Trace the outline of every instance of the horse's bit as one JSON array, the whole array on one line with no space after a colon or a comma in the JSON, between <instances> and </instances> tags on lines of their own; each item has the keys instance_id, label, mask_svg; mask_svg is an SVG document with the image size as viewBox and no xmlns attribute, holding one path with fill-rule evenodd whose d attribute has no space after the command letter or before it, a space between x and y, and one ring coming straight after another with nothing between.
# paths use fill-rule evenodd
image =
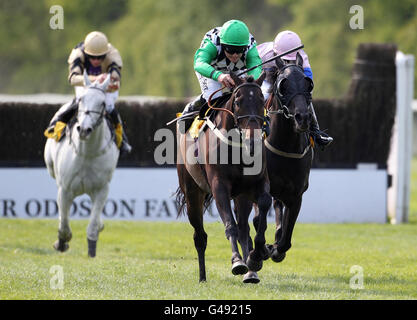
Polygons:
<instances>
[{"instance_id":1,"label":"horse's bit","mask_svg":"<svg viewBox=\"0 0 417 320\"><path fill-rule=\"evenodd\" d=\"M241 131L241 129L239 126L240 119L249 118L248 122L260 120L262 124L264 120L264 117L256 115L245 115L236 117L236 115L231 111L225 108L217 108L211 105L211 99L213 95L219 91L224 89L224 87L222 87L222 88L212 93L208 100L208 104L211 109L215 110L224 111L228 113L233 117L235 125L235 128ZM256 83L250 82L246 82L241 84L235 88L234 89L232 93L233 97L237 91L241 88L245 86L253 86L258 88L261 89L261 87ZM232 108L232 110L235 105L235 99L233 102Z\"/></svg>"},{"instance_id":2,"label":"horse's bit","mask_svg":"<svg viewBox=\"0 0 417 320\"><path fill-rule=\"evenodd\" d=\"M233 117L235 124L235 128L241 136L242 131L239 125L239 121L244 118L249 118L248 122L253 120L256 121L259 119L263 122L265 118L257 115L245 115L237 117L233 112L225 108L217 108L211 105L211 99L213 95L219 91L224 89L224 86L222 88L212 93L208 100L208 104L210 109L221 111L224 111L228 113ZM231 146L236 147L242 147L242 144L231 141L222 134L222 133L210 119L207 116L205 119L208 126L219 139L225 143ZM238 86L233 90L232 95L234 95L237 90L244 86L255 86L260 89L259 85L255 83L247 83L247 82ZM235 101L233 101L233 107L235 105Z\"/></svg>"}]
</instances>

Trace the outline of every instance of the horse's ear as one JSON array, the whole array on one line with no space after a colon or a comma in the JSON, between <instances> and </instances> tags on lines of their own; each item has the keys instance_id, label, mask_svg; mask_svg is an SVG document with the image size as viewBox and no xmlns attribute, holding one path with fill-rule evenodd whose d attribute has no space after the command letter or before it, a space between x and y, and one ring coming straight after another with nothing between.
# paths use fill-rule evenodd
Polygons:
<instances>
[{"instance_id":1,"label":"horse's ear","mask_svg":"<svg viewBox=\"0 0 417 320\"><path fill-rule=\"evenodd\" d=\"M105 80L104 80L102 84L99 85L102 90L105 91L106 91L108 86L109 86L111 77L110 74L107 74L107 76Z\"/></svg>"},{"instance_id":2,"label":"horse's ear","mask_svg":"<svg viewBox=\"0 0 417 320\"><path fill-rule=\"evenodd\" d=\"M256 83L260 86L261 86L266 77L266 72L263 70L261 74L257 80L256 79Z\"/></svg>"},{"instance_id":3,"label":"horse's ear","mask_svg":"<svg viewBox=\"0 0 417 320\"><path fill-rule=\"evenodd\" d=\"M84 79L84 84L87 88L88 87L91 85L91 82L88 76L86 69L85 68L83 73Z\"/></svg>"},{"instance_id":4,"label":"horse's ear","mask_svg":"<svg viewBox=\"0 0 417 320\"><path fill-rule=\"evenodd\" d=\"M235 73L231 72L230 75L235 83L236 87L237 86L243 83L243 80L236 75Z\"/></svg>"},{"instance_id":5,"label":"horse's ear","mask_svg":"<svg viewBox=\"0 0 417 320\"><path fill-rule=\"evenodd\" d=\"M275 60L276 65L278 68L278 70L282 69L282 68L285 64L283 60L279 57L278 56Z\"/></svg>"},{"instance_id":6,"label":"horse's ear","mask_svg":"<svg viewBox=\"0 0 417 320\"><path fill-rule=\"evenodd\" d=\"M300 53L298 52L297 51L296 58L296 64L302 68L303 66L303 59Z\"/></svg>"}]
</instances>

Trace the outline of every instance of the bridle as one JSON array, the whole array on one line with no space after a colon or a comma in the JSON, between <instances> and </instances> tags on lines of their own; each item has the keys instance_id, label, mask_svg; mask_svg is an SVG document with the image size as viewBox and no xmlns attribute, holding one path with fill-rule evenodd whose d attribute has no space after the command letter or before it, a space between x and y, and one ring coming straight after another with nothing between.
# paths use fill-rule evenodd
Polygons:
<instances>
[{"instance_id":1,"label":"bridle","mask_svg":"<svg viewBox=\"0 0 417 320\"><path fill-rule=\"evenodd\" d=\"M260 90L261 90L261 88L257 83L253 82L246 82L241 84L234 88L232 92L233 101L232 102L232 110L230 110L226 108L222 108L214 107L211 102L212 97L218 92L224 89L226 87L223 87L218 90L217 90L211 94L208 100L208 105L210 109L227 112L229 114L233 117L234 121L234 128L238 130L239 130L240 133L242 129L239 124L242 119L244 119L248 118L248 123L252 121L255 121L261 124L261 127L264 121L264 117L262 116L250 114L240 116L236 116L233 110L234 110L236 105L235 96L238 90L242 88L243 87L250 87L248 86L254 87Z\"/></svg>"},{"instance_id":2,"label":"bridle","mask_svg":"<svg viewBox=\"0 0 417 320\"><path fill-rule=\"evenodd\" d=\"M103 102L101 111L89 110L81 110L79 107L78 112L79 113L83 113L91 117L91 114L98 114L99 116L92 126L93 131L100 125L103 120L105 112L105 102ZM103 89L96 87L89 87L89 89L93 89L98 90L104 94L105 96L105 92Z\"/></svg>"},{"instance_id":3,"label":"bridle","mask_svg":"<svg viewBox=\"0 0 417 320\"><path fill-rule=\"evenodd\" d=\"M280 79L278 83L277 82L280 74L287 68L294 66L298 68L303 72L302 68L300 66L293 64L286 65L277 73L277 79L274 83L273 91L271 95L270 95L266 104L267 114L268 116L273 115L281 114L287 119L295 119L295 115L291 113L286 105L282 101L280 97L284 96L279 92L280 82L287 78ZM297 159L302 159L308 153L310 149L314 152L312 148L312 144L308 143L307 145L301 153L292 153L283 151L276 148L272 145L271 145L266 138L264 141L266 148L275 154L283 157ZM297 91L293 93L289 96L290 97L285 99L287 102L289 104L295 96L300 94L306 96L306 92L301 92ZM274 96L276 96L279 105L277 110L270 110Z\"/></svg>"},{"instance_id":4,"label":"bridle","mask_svg":"<svg viewBox=\"0 0 417 320\"><path fill-rule=\"evenodd\" d=\"M298 68L302 72L304 72L302 68L298 65L294 64L288 64L281 68L277 74L277 80L275 80L273 87L273 91L268 100L266 104L267 114L268 116L273 115L281 114L287 119L294 119L295 115L291 113L289 109L285 103L283 103L282 99L284 96L279 92L280 85L283 80L287 80L287 78L281 78L277 84L278 76L283 73L284 70L290 67L294 67ZM300 95L300 94L306 96L306 92L297 91L293 93L288 97L284 97L288 104L289 104L295 96ZM278 97L277 98L278 104L278 110L270 110L274 96Z\"/></svg>"},{"instance_id":5,"label":"bridle","mask_svg":"<svg viewBox=\"0 0 417 320\"><path fill-rule=\"evenodd\" d=\"M78 108L78 113L84 113L89 116L91 117L91 114L98 114L99 116L97 120L94 123L92 127L92 131L94 131L102 122L104 118L106 106L105 102L102 103L102 108L100 111L90 110L80 110L80 108ZM97 153L91 156L91 158L100 156L101 155L110 147L113 140L113 132L112 135L109 140L105 145L104 147L100 149ZM72 142L71 133L69 143L73 148L75 153L81 155L80 151ZM103 89L91 86L89 89L93 89L101 91L105 96L105 92ZM77 120L78 122L78 118L77 116Z\"/></svg>"}]
</instances>

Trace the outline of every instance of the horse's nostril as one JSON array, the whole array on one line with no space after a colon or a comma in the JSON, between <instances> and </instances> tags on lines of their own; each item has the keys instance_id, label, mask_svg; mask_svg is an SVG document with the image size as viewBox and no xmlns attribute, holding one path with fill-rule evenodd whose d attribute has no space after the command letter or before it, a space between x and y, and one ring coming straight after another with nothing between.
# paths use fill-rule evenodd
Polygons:
<instances>
[{"instance_id":1,"label":"horse's nostril","mask_svg":"<svg viewBox=\"0 0 417 320\"><path fill-rule=\"evenodd\" d=\"M296 115L294 116L296 121L299 123L302 122L302 118L301 114L297 113L298 114L294 114Z\"/></svg>"},{"instance_id":2,"label":"horse's nostril","mask_svg":"<svg viewBox=\"0 0 417 320\"><path fill-rule=\"evenodd\" d=\"M80 126L76 126L76 129L79 133L80 131Z\"/></svg>"},{"instance_id":3,"label":"horse's nostril","mask_svg":"<svg viewBox=\"0 0 417 320\"><path fill-rule=\"evenodd\" d=\"M92 130L91 128L87 128L86 132L87 130L87 134L89 134L93 131Z\"/></svg>"}]
</instances>

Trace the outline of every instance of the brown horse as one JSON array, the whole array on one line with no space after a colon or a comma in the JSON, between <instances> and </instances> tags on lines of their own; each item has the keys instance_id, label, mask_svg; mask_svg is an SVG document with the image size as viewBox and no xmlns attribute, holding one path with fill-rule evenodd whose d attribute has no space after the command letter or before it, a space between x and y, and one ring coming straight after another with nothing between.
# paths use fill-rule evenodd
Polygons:
<instances>
[{"instance_id":1,"label":"brown horse","mask_svg":"<svg viewBox=\"0 0 417 320\"><path fill-rule=\"evenodd\" d=\"M271 133L265 141L268 172L270 181L271 193L274 199L274 205L276 216L276 223L275 244L268 246L272 260L279 263L285 258L286 252L290 249L293 230L301 207L303 193L309 188L309 175L313 158L313 150L309 132L309 125L312 114L309 106L311 102L311 92L313 88L313 83L311 79L305 76L302 68L303 62L301 56L297 54L296 64L285 64L281 59L277 59L278 70L274 77L273 91L267 103L268 114L271 118ZM256 230L258 222L255 214L254 223Z\"/></svg>"},{"instance_id":2,"label":"brown horse","mask_svg":"<svg viewBox=\"0 0 417 320\"><path fill-rule=\"evenodd\" d=\"M203 224L203 217L204 207L213 197L222 220L224 224L226 237L231 242L232 256L232 274L245 274L244 282L259 282L256 272L262 268L262 260L268 258L268 251L265 245L265 232L267 225L266 217L272 201L269 191L269 183L266 167L265 149L263 142L262 127L264 119L264 101L260 86L266 75L262 74L260 78L255 81L251 78L244 80L232 75L236 85L231 95L222 108L217 108L218 112L213 121L208 120L208 129L200 131L197 143L188 133L182 134L179 128L180 122L177 126L178 151L177 156L177 169L179 180L179 187L177 191L177 201L180 209L179 215L183 212L185 207L190 222L194 229L194 243L198 254L199 268L199 281L206 281L205 258L205 251L207 244L207 236ZM250 211L238 210L237 223L232 213L231 199L235 199L235 206L239 204L239 199L249 199L259 206L258 229L254 240L255 244L254 250L249 233L248 219ZM254 155L252 163L248 162L248 155ZM237 240L241 246L243 257L240 255Z\"/></svg>"}]
</instances>

